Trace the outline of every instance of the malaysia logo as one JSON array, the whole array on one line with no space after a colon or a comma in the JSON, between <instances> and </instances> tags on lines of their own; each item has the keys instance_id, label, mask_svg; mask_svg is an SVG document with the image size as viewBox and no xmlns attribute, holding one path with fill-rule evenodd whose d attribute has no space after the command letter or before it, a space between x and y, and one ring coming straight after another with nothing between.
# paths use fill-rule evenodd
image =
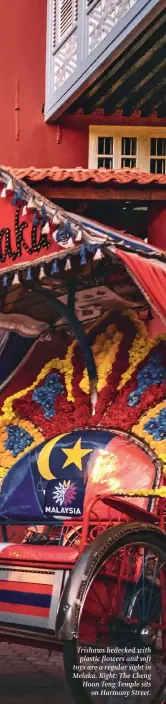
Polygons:
<instances>
[{"instance_id":1,"label":"malaysia logo","mask_svg":"<svg viewBox=\"0 0 166 704\"><path fill-rule=\"evenodd\" d=\"M61 516L63 518L69 518L73 516L81 516L83 511L83 507L85 490L85 485L82 479L74 481L66 479L62 481L56 480L53 482L49 482L46 490L45 499L45 509L44 507L45 514L51 514L53 518L57 518Z\"/></svg>"},{"instance_id":2,"label":"malaysia logo","mask_svg":"<svg viewBox=\"0 0 166 704\"><path fill-rule=\"evenodd\" d=\"M75 483L68 480L69 481L64 480L63 482L59 482L59 484L55 489L53 492L53 497L55 504L59 504L61 506L70 506L75 499L77 495L77 489Z\"/></svg>"}]
</instances>

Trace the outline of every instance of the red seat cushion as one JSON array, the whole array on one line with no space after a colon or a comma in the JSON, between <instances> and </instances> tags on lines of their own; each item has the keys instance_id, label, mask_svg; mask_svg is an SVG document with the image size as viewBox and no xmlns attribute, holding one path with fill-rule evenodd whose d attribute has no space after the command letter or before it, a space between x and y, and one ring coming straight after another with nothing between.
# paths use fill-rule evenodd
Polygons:
<instances>
[{"instance_id":1,"label":"red seat cushion","mask_svg":"<svg viewBox=\"0 0 166 704\"><path fill-rule=\"evenodd\" d=\"M4 563L5 560L14 562L18 562L47 563L51 563L58 564L62 563L73 564L75 563L78 557L78 551L75 547L57 546L30 545L22 544L19 545L15 544L6 544L0 552L0 561Z\"/></svg>"}]
</instances>

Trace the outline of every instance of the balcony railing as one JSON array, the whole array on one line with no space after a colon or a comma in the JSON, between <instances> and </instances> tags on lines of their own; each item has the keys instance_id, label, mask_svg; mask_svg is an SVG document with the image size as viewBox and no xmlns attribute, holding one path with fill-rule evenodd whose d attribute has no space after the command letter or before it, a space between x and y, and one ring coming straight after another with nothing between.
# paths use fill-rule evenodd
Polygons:
<instances>
[{"instance_id":1,"label":"balcony railing","mask_svg":"<svg viewBox=\"0 0 166 704\"><path fill-rule=\"evenodd\" d=\"M127 37L132 41L132 34L138 25L148 19L149 13L157 7L159 13L160 0L48 0L47 27L46 87L45 119L54 121L95 78L114 57L116 51Z\"/></svg>"}]
</instances>

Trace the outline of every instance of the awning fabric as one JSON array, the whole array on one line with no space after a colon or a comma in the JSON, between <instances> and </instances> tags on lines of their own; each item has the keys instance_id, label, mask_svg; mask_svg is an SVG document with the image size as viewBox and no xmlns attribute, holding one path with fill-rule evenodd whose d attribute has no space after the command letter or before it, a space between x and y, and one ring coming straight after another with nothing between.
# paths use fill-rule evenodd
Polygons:
<instances>
[{"instance_id":1,"label":"awning fabric","mask_svg":"<svg viewBox=\"0 0 166 704\"><path fill-rule=\"evenodd\" d=\"M18 274L20 270L25 271L27 280L32 278L30 269L40 265L39 280L44 278L45 274L43 268L44 264L50 264L50 272L56 273L59 258L64 259L64 270L72 269L72 257L80 253L80 263L84 264L86 260L86 252L91 250L96 260L104 254L114 254L122 259L150 304L162 319L166 322L166 299L165 290L166 268L166 254L162 251L151 246L132 236L84 218L67 212L54 206L51 202L43 198L21 181L16 180L5 169L0 169L0 276L3 276L3 285L7 286L7 276L13 274L13 284L20 283Z\"/></svg>"},{"instance_id":2,"label":"awning fabric","mask_svg":"<svg viewBox=\"0 0 166 704\"><path fill-rule=\"evenodd\" d=\"M148 261L144 258L140 258L138 254L132 254L120 251L117 248L117 254L124 262L135 281L141 289L146 298L159 316L166 323L166 266L165 270L159 262Z\"/></svg>"}]
</instances>

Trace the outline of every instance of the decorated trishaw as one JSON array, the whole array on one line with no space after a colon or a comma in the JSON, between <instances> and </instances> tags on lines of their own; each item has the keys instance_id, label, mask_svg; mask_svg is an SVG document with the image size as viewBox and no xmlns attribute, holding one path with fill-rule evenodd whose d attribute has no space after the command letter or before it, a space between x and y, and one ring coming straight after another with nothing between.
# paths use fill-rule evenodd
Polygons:
<instances>
[{"instance_id":1,"label":"decorated trishaw","mask_svg":"<svg viewBox=\"0 0 166 704\"><path fill-rule=\"evenodd\" d=\"M56 285L57 266L64 268L68 276L74 256L85 267L90 252L91 278L96 266L109 255L114 278L116 257L123 261L148 303L159 315L164 320L165 255L140 241L83 219L79 222L41 199L24 184L19 184L7 172L1 171L2 186L0 208L2 202L1 257L2 288L5 292L0 324L2 329L1 376L0 519L2 539L0 546L0 640L4 641L63 651L65 671L73 698L80 704L90 704L96 699L101 704L126 700L141 703L144 695L148 704L163 704L166 700L166 611L165 462L165 340L163 332L154 340L148 336L141 316L144 309L142 300L132 306L132 300L120 304L120 296L116 297L115 313L110 312L109 294L104 293L98 267L96 275L99 297L106 296L105 310L100 302L100 313L96 321L93 310L84 328L75 309L75 285L72 278L67 280L66 299ZM30 315L23 319L21 304L26 291L32 304L32 293L50 307L51 319L37 321ZM142 682L131 680L131 663L134 659ZM13 334L16 353L7 365L9 343ZM42 339L47 339L47 358L41 370ZM84 306L88 315L89 284L84 281ZM11 236L13 207L16 227L15 250ZM58 343L58 324L54 312L62 320L62 332ZM20 290L19 305L13 304L13 293ZM38 351L34 372L33 357L35 344ZM63 325L64 318L72 332L72 339ZM50 333L56 350L53 358L51 348ZM10 215L10 234L7 227L6 212ZM53 269L53 286L50 281L49 266ZM122 686L124 669L128 687ZM29 384L24 380L28 363ZM31 245L24 231L32 233ZM23 338L24 345L18 344L17 335ZM64 356L62 350L64 338L66 347ZM111 674L114 668L114 679L112 685ZM120 306L119 329L117 325Z\"/></svg>"}]
</instances>

